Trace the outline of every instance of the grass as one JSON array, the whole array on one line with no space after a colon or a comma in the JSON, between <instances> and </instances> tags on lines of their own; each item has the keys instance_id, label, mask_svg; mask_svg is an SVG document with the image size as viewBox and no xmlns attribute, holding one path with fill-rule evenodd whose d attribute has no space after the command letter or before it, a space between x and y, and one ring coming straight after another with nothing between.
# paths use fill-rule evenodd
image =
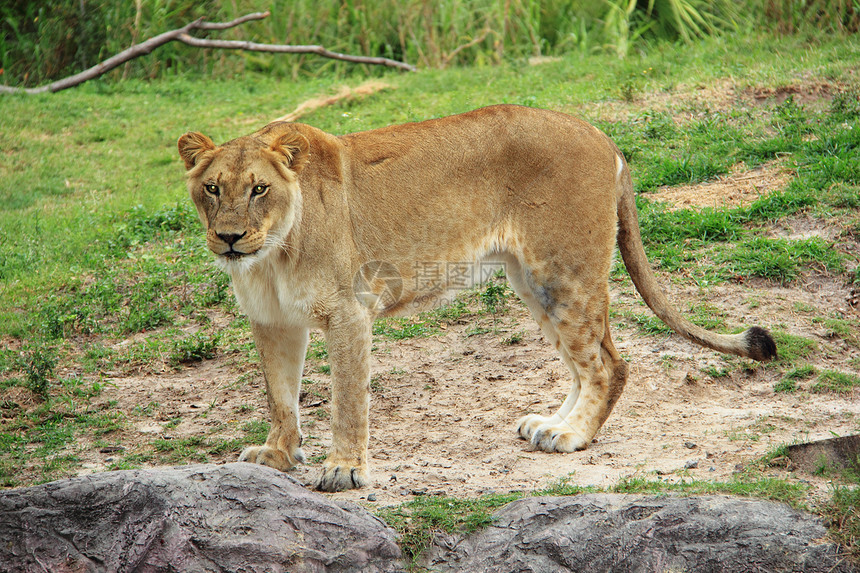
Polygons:
<instances>
[{"instance_id":1,"label":"grass","mask_svg":"<svg viewBox=\"0 0 860 573\"><path fill-rule=\"evenodd\" d=\"M798 509L807 509L805 501L809 486L801 483L794 483L781 479L756 476L746 476L742 475L727 482L717 482L694 480L686 480L676 483L670 483L660 480L652 480L645 478L631 478L623 479L610 490L614 492L623 493L651 494L664 493L675 493L685 495L702 495L725 494L743 497L752 497L787 503Z\"/></svg>"},{"instance_id":2,"label":"grass","mask_svg":"<svg viewBox=\"0 0 860 573\"><path fill-rule=\"evenodd\" d=\"M825 370L819 374L816 383L812 386L811 391L818 393L850 393L855 389L860 387L860 376L843 372L832 370Z\"/></svg>"},{"instance_id":3,"label":"grass","mask_svg":"<svg viewBox=\"0 0 860 573\"><path fill-rule=\"evenodd\" d=\"M406 558L414 563L431 544L434 532L439 531L450 533L468 534L489 525L492 521L491 515L493 511L521 497L520 493L484 496L476 499L463 499L433 496L419 496L399 506L381 508L376 514L401 535L399 542L404 551Z\"/></svg>"}]
</instances>

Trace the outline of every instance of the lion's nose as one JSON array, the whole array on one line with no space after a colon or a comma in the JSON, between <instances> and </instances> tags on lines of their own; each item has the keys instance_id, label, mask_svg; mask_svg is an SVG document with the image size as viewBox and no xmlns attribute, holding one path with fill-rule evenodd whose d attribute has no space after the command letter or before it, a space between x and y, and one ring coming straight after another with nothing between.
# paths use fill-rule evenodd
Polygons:
<instances>
[{"instance_id":1,"label":"lion's nose","mask_svg":"<svg viewBox=\"0 0 860 573\"><path fill-rule=\"evenodd\" d=\"M219 238L223 241L229 246L231 247L239 240L246 235L246 231L240 234L216 233Z\"/></svg>"}]
</instances>

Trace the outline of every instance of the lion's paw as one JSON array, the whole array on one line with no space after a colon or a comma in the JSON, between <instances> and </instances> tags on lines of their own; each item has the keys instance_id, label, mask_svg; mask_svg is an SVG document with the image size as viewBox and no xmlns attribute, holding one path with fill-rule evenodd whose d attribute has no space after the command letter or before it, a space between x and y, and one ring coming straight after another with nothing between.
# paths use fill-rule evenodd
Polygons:
<instances>
[{"instance_id":1,"label":"lion's paw","mask_svg":"<svg viewBox=\"0 0 860 573\"><path fill-rule=\"evenodd\" d=\"M288 471L299 463L304 463L305 459L304 454L300 448L295 448L292 454L267 446L258 446L248 447L243 450L239 458L239 462L245 462L254 463L271 467L284 471Z\"/></svg>"},{"instance_id":2,"label":"lion's paw","mask_svg":"<svg viewBox=\"0 0 860 573\"><path fill-rule=\"evenodd\" d=\"M560 423L562 420L558 416L548 417L535 414L531 414L523 417L518 421L518 433L521 438L530 441L535 432L539 427Z\"/></svg>"},{"instance_id":3,"label":"lion's paw","mask_svg":"<svg viewBox=\"0 0 860 573\"><path fill-rule=\"evenodd\" d=\"M555 425L546 424L538 427L531 436L531 443L537 448L547 452L557 452L568 453L586 449L590 440L587 440L582 433L577 431L568 424L563 423Z\"/></svg>"},{"instance_id":4,"label":"lion's paw","mask_svg":"<svg viewBox=\"0 0 860 573\"><path fill-rule=\"evenodd\" d=\"M330 462L326 462L322 474L316 484L316 489L328 492L335 492L350 489L358 489L368 484L368 472L366 467L358 467L345 464L337 464Z\"/></svg>"}]
</instances>

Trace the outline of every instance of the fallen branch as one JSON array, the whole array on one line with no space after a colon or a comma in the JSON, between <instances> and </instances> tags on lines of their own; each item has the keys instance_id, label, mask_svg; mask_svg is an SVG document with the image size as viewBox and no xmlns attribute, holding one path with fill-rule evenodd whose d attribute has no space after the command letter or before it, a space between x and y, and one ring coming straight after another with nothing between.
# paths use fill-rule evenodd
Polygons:
<instances>
[{"instance_id":1,"label":"fallen branch","mask_svg":"<svg viewBox=\"0 0 860 573\"><path fill-rule=\"evenodd\" d=\"M406 63L380 57L370 57L345 54L330 51L319 45L288 45L262 44L251 42L202 39L189 35L192 30L225 30L253 20L262 20L270 15L269 11L248 14L229 22L206 22L201 18L177 29L165 32L133 46L98 64L82 72L36 88L22 88L0 85L0 93L21 93L34 94L60 91L77 85L100 76L130 60L149 53L155 49L171 41L179 41L191 46L220 49L237 49L249 51L280 53L313 53L324 57L356 63L382 65L415 72L415 67Z\"/></svg>"}]
</instances>

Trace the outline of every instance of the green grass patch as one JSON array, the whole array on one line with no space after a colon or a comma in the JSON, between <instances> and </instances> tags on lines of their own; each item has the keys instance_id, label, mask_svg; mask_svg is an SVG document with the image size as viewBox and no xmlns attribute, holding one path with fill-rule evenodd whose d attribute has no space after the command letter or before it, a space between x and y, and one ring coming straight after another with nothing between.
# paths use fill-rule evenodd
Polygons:
<instances>
[{"instance_id":1,"label":"green grass patch","mask_svg":"<svg viewBox=\"0 0 860 573\"><path fill-rule=\"evenodd\" d=\"M822 509L822 513L827 517L830 523L829 532L835 540L849 549L855 559L860 560L860 510L860 480L853 485L836 485L830 500Z\"/></svg>"},{"instance_id":2,"label":"green grass patch","mask_svg":"<svg viewBox=\"0 0 860 573\"><path fill-rule=\"evenodd\" d=\"M620 314L631 322L643 333L649 335L667 335L675 332L668 326L655 316L647 314L641 314L630 311L625 311Z\"/></svg>"},{"instance_id":3,"label":"green grass patch","mask_svg":"<svg viewBox=\"0 0 860 573\"><path fill-rule=\"evenodd\" d=\"M780 381L775 384L774 389L775 392L794 392L797 388L797 382L813 378L818 372L817 368L811 365L807 364L792 369L787 372Z\"/></svg>"},{"instance_id":4,"label":"green grass patch","mask_svg":"<svg viewBox=\"0 0 860 573\"><path fill-rule=\"evenodd\" d=\"M433 325L423 321L416 322L408 318L386 318L375 321L373 328L374 335L396 340L431 336L439 333L438 329Z\"/></svg>"},{"instance_id":5,"label":"green grass patch","mask_svg":"<svg viewBox=\"0 0 860 573\"><path fill-rule=\"evenodd\" d=\"M430 546L434 531L463 534L471 533L492 523L492 513L497 509L521 497L522 494L513 493L509 494L484 496L476 499L465 499L431 496L420 496L399 506L380 508L376 514L400 534L400 544L407 558L413 562Z\"/></svg>"},{"instance_id":6,"label":"green grass patch","mask_svg":"<svg viewBox=\"0 0 860 573\"><path fill-rule=\"evenodd\" d=\"M790 366L800 360L807 358L817 351L818 345L816 341L801 336L793 335L781 330L775 330L771 332L778 350L778 358L777 363L782 366Z\"/></svg>"},{"instance_id":7,"label":"green grass patch","mask_svg":"<svg viewBox=\"0 0 860 573\"><path fill-rule=\"evenodd\" d=\"M823 370L818 376L816 383L812 386L811 391L818 393L850 393L855 389L860 387L860 376L843 372L832 370Z\"/></svg>"},{"instance_id":8,"label":"green grass patch","mask_svg":"<svg viewBox=\"0 0 860 573\"><path fill-rule=\"evenodd\" d=\"M614 492L621 493L643 493L647 494L670 493L677 493L685 495L701 495L724 494L773 500L786 503L800 509L805 509L805 502L810 486L802 483L795 483L780 479L758 476L748 476L740 473L739 476L728 482L714 482L694 480L672 483L644 478L625 478L610 489Z\"/></svg>"},{"instance_id":9,"label":"green grass patch","mask_svg":"<svg viewBox=\"0 0 860 573\"><path fill-rule=\"evenodd\" d=\"M735 248L724 250L718 261L727 264L728 272L741 276L757 276L785 284L790 282L798 276L802 268L806 267L836 273L842 272L843 268L844 255L838 251L834 250L830 244L820 238L813 238L801 240L773 239L762 237L754 237L741 241Z\"/></svg>"}]
</instances>

